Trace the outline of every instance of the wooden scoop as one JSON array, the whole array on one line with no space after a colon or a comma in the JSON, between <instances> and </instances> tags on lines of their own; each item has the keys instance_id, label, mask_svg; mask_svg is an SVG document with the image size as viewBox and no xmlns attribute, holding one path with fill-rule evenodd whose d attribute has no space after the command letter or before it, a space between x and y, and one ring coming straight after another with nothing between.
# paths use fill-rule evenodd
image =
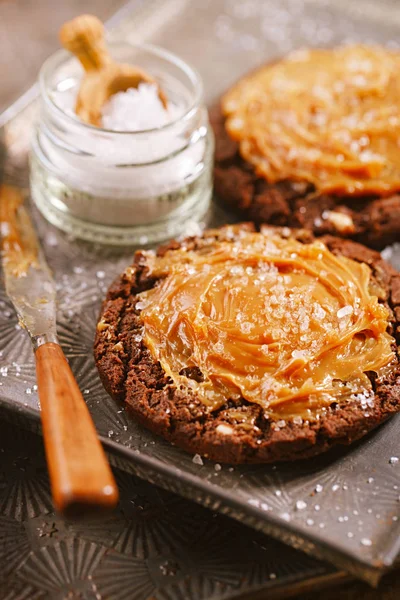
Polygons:
<instances>
[{"instance_id":1,"label":"wooden scoop","mask_svg":"<svg viewBox=\"0 0 400 600\"><path fill-rule=\"evenodd\" d=\"M166 96L152 77L134 65L116 63L111 57L106 46L104 36L104 27L102 23L97 17L90 15L82 15L62 25L59 35L61 43L65 48L76 56L81 63L85 71L78 94L75 111L82 121L95 126L101 127L102 108L112 95L118 92L125 91L129 88L137 88L140 83L148 83L157 85L159 97L166 109L167 105Z\"/></svg>"}]
</instances>

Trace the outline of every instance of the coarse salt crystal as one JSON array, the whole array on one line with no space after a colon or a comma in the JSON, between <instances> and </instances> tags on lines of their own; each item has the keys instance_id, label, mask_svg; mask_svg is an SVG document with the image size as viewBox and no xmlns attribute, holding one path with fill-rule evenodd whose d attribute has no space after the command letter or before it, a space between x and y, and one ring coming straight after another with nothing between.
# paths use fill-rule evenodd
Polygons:
<instances>
[{"instance_id":1,"label":"coarse salt crystal","mask_svg":"<svg viewBox=\"0 0 400 600\"><path fill-rule=\"evenodd\" d=\"M147 305L148 304L142 301L137 301L135 307L138 310L142 310L146 308Z\"/></svg>"},{"instance_id":2,"label":"coarse salt crystal","mask_svg":"<svg viewBox=\"0 0 400 600\"><path fill-rule=\"evenodd\" d=\"M296 509L299 510L304 510L307 506L306 502L302 500L298 500L296 503Z\"/></svg>"},{"instance_id":3,"label":"coarse salt crystal","mask_svg":"<svg viewBox=\"0 0 400 600\"><path fill-rule=\"evenodd\" d=\"M254 326L252 323L248 322L243 322L245 323L241 323L240 328L242 332L246 334L250 333Z\"/></svg>"},{"instance_id":4,"label":"coarse salt crystal","mask_svg":"<svg viewBox=\"0 0 400 600\"><path fill-rule=\"evenodd\" d=\"M223 424L219 424L216 429L216 431L224 435L228 435L232 434L234 430L233 429L231 426Z\"/></svg>"},{"instance_id":5,"label":"coarse salt crystal","mask_svg":"<svg viewBox=\"0 0 400 600\"><path fill-rule=\"evenodd\" d=\"M349 305L346 305L337 311L337 317L340 319L347 316L352 314L353 312L353 307Z\"/></svg>"},{"instance_id":6,"label":"coarse salt crystal","mask_svg":"<svg viewBox=\"0 0 400 600\"><path fill-rule=\"evenodd\" d=\"M392 258L393 252L393 247L387 246L383 251L382 249L381 255L384 260L389 260Z\"/></svg>"},{"instance_id":7,"label":"coarse salt crystal","mask_svg":"<svg viewBox=\"0 0 400 600\"><path fill-rule=\"evenodd\" d=\"M250 498L247 503L258 508L260 507L260 501L256 499Z\"/></svg>"},{"instance_id":8,"label":"coarse salt crystal","mask_svg":"<svg viewBox=\"0 0 400 600\"><path fill-rule=\"evenodd\" d=\"M304 350L294 350L293 352L292 350L291 356L295 359L303 359L307 356L307 352Z\"/></svg>"},{"instance_id":9,"label":"coarse salt crystal","mask_svg":"<svg viewBox=\"0 0 400 600\"><path fill-rule=\"evenodd\" d=\"M202 459L200 455L199 454L195 454L193 457L192 462L197 465L202 465L204 464Z\"/></svg>"}]
</instances>

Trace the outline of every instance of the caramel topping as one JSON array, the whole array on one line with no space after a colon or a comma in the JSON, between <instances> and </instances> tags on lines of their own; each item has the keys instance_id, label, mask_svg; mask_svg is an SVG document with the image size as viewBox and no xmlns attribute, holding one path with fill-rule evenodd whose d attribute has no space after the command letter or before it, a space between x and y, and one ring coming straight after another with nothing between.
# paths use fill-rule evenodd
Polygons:
<instances>
[{"instance_id":1,"label":"caramel topping","mask_svg":"<svg viewBox=\"0 0 400 600\"><path fill-rule=\"evenodd\" d=\"M31 266L37 266L38 252L37 241L29 217L23 208L24 199L19 189L12 186L4 185L0 189L0 215L1 251L4 270L11 275L15 277L21 277L25 276Z\"/></svg>"},{"instance_id":2,"label":"caramel topping","mask_svg":"<svg viewBox=\"0 0 400 600\"><path fill-rule=\"evenodd\" d=\"M236 241L218 241L197 252L181 249L167 252L163 258L148 254L148 261L151 273L161 280L154 288L141 294L138 304L144 326L144 341L154 357L176 384L192 388L211 411L224 404L227 398L238 399L242 397L263 407L268 415L283 417L310 415L333 402L355 397L366 398L373 393L366 371L379 372L393 360L392 337L386 332L389 315L387 310L369 290L370 268L347 258L335 256L320 242L304 245L295 240L255 233L243 232ZM181 373L186 367L198 367L204 378L189 379Z\"/></svg>"},{"instance_id":3,"label":"caramel topping","mask_svg":"<svg viewBox=\"0 0 400 600\"><path fill-rule=\"evenodd\" d=\"M400 190L400 53L382 48L358 45L342 47L333 50L319 49L297 52L278 62L263 68L241 81L225 95L222 105L224 113L227 117L226 126L229 135L239 142L241 156L255 167L257 173L272 182L284 179L310 181L319 191L337 194L360 195L377 194L383 196Z\"/></svg>"}]
</instances>

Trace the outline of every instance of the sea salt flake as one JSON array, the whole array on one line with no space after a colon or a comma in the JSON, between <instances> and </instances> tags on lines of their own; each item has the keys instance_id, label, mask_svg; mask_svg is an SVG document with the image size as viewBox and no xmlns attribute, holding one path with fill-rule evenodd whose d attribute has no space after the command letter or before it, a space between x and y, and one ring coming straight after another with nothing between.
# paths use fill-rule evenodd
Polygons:
<instances>
[{"instance_id":1,"label":"sea salt flake","mask_svg":"<svg viewBox=\"0 0 400 600\"><path fill-rule=\"evenodd\" d=\"M291 520L290 514L286 512L282 513L281 512L280 516L282 519L288 522Z\"/></svg>"},{"instance_id":2,"label":"sea salt flake","mask_svg":"<svg viewBox=\"0 0 400 600\"><path fill-rule=\"evenodd\" d=\"M372 546L372 541L368 538L363 538L362 537L361 542L362 545L367 547Z\"/></svg>"},{"instance_id":3,"label":"sea salt flake","mask_svg":"<svg viewBox=\"0 0 400 600\"><path fill-rule=\"evenodd\" d=\"M306 502L302 500L298 500L295 505L297 510L303 510L307 507L307 503Z\"/></svg>"},{"instance_id":4,"label":"sea salt flake","mask_svg":"<svg viewBox=\"0 0 400 600\"><path fill-rule=\"evenodd\" d=\"M292 350L291 356L295 359L302 359L306 358L307 354L308 353L304 350L294 350L293 352Z\"/></svg>"},{"instance_id":5,"label":"sea salt flake","mask_svg":"<svg viewBox=\"0 0 400 600\"><path fill-rule=\"evenodd\" d=\"M138 310L142 310L146 308L147 307L147 303L143 301L137 301L135 307Z\"/></svg>"},{"instance_id":6,"label":"sea salt flake","mask_svg":"<svg viewBox=\"0 0 400 600\"><path fill-rule=\"evenodd\" d=\"M389 246L382 250L381 255L384 260L388 261L392 258L393 252L393 247Z\"/></svg>"},{"instance_id":7,"label":"sea salt flake","mask_svg":"<svg viewBox=\"0 0 400 600\"><path fill-rule=\"evenodd\" d=\"M223 424L219 424L216 429L216 431L224 435L231 435L234 431L232 427L228 425Z\"/></svg>"},{"instance_id":8,"label":"sea salt flake","mask_svg":"<svg viewBox=\"0 0 400 600\"><path fill-rule=\"evenodd\" d=\"M204 464L202 459L200 455L199 454L195 454L192 459L193 464L202 465Z\"/></svg>"},{"instance_id":9,"label":"sea salt flake","mask_svg":"<svg viewBox=\"0 0 400 600\"><path fill-rule=\"evenodd\" d=\"M247 503L258 508L260 507L260 501L256 499L250 498Z\"/></svg>"},{"instance_id":10,"label":"sea salt flake","mask_svg":"<svg viewBox=\"0 0 400 600\"><path fill-rule=\"evenodd\" d=\"M349 305L346 305L337 311L337 317L340 319L350 315L353 313L353 307Z\"/></svg>"},{"instance_id":11,"label":"sea salt flake","mask_svg":"<svg viewBox=\"0 0 400 600\"><path fill-rule=\"evenodd\" d=\"M240 328L243 333L248 334L249 334L254 327L254 324L253 324L249 322L244 322L240 324Z\"/></svg>"}]
</instances>

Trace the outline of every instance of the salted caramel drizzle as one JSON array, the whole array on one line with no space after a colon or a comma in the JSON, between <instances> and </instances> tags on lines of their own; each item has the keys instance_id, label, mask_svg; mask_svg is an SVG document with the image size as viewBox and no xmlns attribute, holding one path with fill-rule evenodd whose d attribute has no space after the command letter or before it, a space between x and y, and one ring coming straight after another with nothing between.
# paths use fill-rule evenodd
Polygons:
<instances>
[{"instance_id":1,"label":"salted caramel drizzle","mask_svg":"<svg viewBox=\"0 0 400 600\"><path fill-rule=\"evenodd\" d=\"M242 157L255 167L257 173L271 182L287 179L294 181L308 181L322 192L344 195L389 195L400 190L400 53L379 47L355 45L329 49L316 49L299 51L280 61L262 68L241 81L228 92L223 99L222 106L229 135L238 142Z\"/></svg>"},{"instance_id":2,"label":"salted caramel drizzle","mask_svg":"<svg viewBox=\"0 0 400 600\"><path fill-rule=\"evenodd\" d=\"M15 277L21 277L25 276L31 266L38 266L38 248L37 239L32 227L31 221L23 208L24 199L20 189L7 185L0 186L0 244L3 266L5 271Z\"/></svg>"},{"instance_id":3,"label":"salted caramel drizzle","mask_svg":"<svg viewBox=\"0 0 400 600\"><path fill-rule=\"evenodd\" d=\"M219 241L196 252L182 249L167 252L162 258L148 254L148 263L151 274L160 279L154 288L141 294L138 305L144 328L144 341L150 352L176 384L192 388L211 411L223 405L227 398L246 400L261 405L267 414L286 418L296 415L308 416L331 404L360 394L366 397L373 392L366 372L373 371L379 374L393 359L392 345L393 339L387 332L389 313L370 290L371 273L368 266L342 256L334 256L322 242L303 244L293 239L246 232L234 241ZM204 381L195 381L181 374L183 368L198 367L204 376Z\"/></svg>"}]
</instances>

